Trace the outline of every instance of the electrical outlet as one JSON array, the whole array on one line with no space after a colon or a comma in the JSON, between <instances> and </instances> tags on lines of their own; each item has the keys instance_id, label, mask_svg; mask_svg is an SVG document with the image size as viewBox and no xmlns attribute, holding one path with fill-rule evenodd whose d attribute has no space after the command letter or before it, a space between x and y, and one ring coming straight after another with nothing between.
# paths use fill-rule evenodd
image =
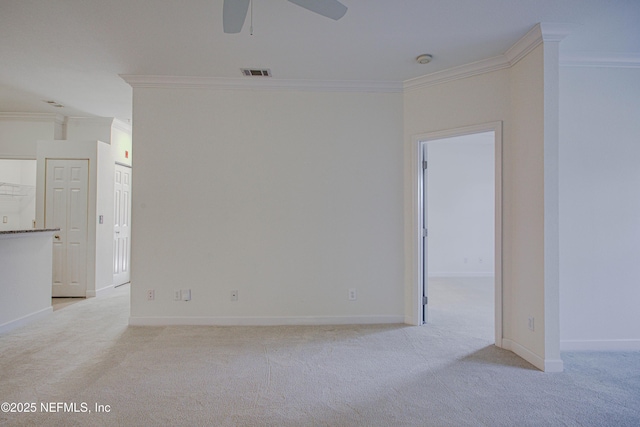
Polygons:
<instances>
[{"instance_id":1,"label":"electrical outlet","mask_svg":"<svg viewBox=\"0 0 640 427\"><path fill-rule=\"evenodd\" d=\"M174 300L176 301L180 301L182 300L181 291L179 290L175 290L174 293Z\"/></svg>"},{"instance_id":2,"label":"electrical outlet","mask_svg":"<svg viewBox=\"0 0 640 427\"><path fill-rule=\"evenodd\" d=\"M147 291L147 300L150 301L154 300L155 298L155 291L152 289L148 290Z\"/></svg>"},{"instance_id":3,"label":"electrical outlet","mask_svg":"<svg viewBox=\"0 0 640 427\"><path fill-rule=\"evenodd\" d=\"M348 291L348 300L353 301L357 300L357 292L355 288L350 288Z\"/></svg>"},{"instance_id":4,"label":"electrical outlet","mask_svg":"<svg viewBox=\"0 0 640 427\"><path fill-rule=\"evenodd\" d=\"M237 290L233 290L231 291L230 300L233 301L238 301L238 292Z\"/></svg>"},{"instance_id":5,"label":"electrical outlet","mask_svg":"<svg viewBox=\"0 0 640 427\"><path fill-rule=\"evenodd\" d=\"M3 216L3 223L8 223L8 216Z\"/></svg>"},{"instance_id":6,"label":"electrical outlet","mask_svg":"<svg viewBox=\"0 0 640 427\"><path fill-rule=\"evenodd\" d=\"M479 258L478 260L479 264L483 264L483 258Z\"/></svg>"},{"instance_id":7,"label":"electrical outlet","mask_svg":"<svg viewBox=\"0 0 640 427\"><path fill-rule=\"evenodd\" d=\"M530 316L528 319L528 329L532 331L535 331L535 318Z\"/></svg>"}]
</instances>

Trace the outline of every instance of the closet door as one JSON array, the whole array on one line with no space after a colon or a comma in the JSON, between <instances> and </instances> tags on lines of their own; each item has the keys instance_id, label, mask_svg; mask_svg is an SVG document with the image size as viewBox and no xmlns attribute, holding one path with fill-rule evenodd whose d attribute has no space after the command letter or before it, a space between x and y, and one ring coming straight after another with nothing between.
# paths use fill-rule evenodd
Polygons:
<instances>
[{"instance_id":1,"label":"closet door","mask_svg":"<svg viewBox=\"0 0 640 427\"><path fill-rule=\"evenodd\" d=\"M78 160L46 159L45 228L61 228L54 234L53 249L53 273L52 296L57 297L86 297L87 279L88 178L88 160Z\"/></svg>"}]
</instances>

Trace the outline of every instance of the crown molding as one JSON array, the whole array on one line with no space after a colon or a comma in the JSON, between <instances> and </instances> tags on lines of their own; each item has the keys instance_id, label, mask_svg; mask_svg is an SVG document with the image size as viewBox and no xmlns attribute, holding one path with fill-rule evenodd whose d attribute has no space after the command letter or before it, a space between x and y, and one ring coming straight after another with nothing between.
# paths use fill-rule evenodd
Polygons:
<instances>
[{"instance_id":1,"label":"crown molding","mask_svg":"<svg viewBox=\"0 0 640 427\"><path fill-rule=\"evenodd\" d=\"M517 63L528 54L543 42L559 42L571 32L572 24L546 23L539 23L532 28L503 54L490 58L441 71L417 78L405 81L404 86L405 90L412 90L465 78L511 67Z\"/></svg>"},{"instance_id":2,"label":"crown molding","mask_svg":"<svg viewBox=\"0 0 640 427\"><path fill-rule=\"evenodd\" d=\"M401 93L403 89L402 82L384 81L329 81L273 79L263 77L254 79L248 78L229 78L195 77L140 75L120 75L121 78L134 88L170 88L193 89L220 89L251 90L288 90L334 92L368 92Z\"/></svg>"},{"instance_id":3,"label":"crown molding","mask_svg":"<svg viewBox=\"0 0 640 427\"><path fill-rule=\"evenodd\" d=\"M111 125L114 119L115 118L109 117L88 117L72 116L65 119L65 124L96 124Z\"/></svg>"},{"instance_id":4,"label":"crown molding","mask_svg":"<svg viewBox=\"0 0 640 427\"><path fill-rule=\"evenodd\" d=\"M132 130L132 126L128 123L116 118L112 117L67 117L64 123L68 125L70 124L74 125L81 124L102 125L117 129L127 133L131 134Z\"/></svg>"},{"instance_id":5,"label":"crown molding","mask_svg":"<svg viewBox=\"0 0 640 427\"><path fill-rule=\"evenodd\" d=\"M115 129L122 131L131 135L132 131L132 125L119 119L115 118L113 121L112 126Z\"/></svg>"},{"instance_id":6,"label":"crown molding","mask_svg":"<svg viewBox=\"0 0 640 427\"><path fill-rule=\"evenodd\" d=\"M515 43L504 53L504 56L508 62L509 66L513 66L543 42L543 38L540 24L537 24Z\"/></svg>"},{"instance_id":7,"label":"crown molding","mask_svg":"<svg viewBox=\"0 0 640 427\"><path fill-rule=\"evenodd\" d=\"M560 66L565 67L578 67L623 68L640 68L640 53L608 53L586 52L577 52L575 53L562 54L560 57Z\"/></svg>"},{"instance_id":8,"label":"crown molding","mask_svg":"<svg viewBox=\"0 0 640 427\"><path fill-rule=\"evenodd\" d=\"M555 23L544 22L537 24L540 28L541 36L544 42L559 42L574 32L579 25L575 24L567 23Z\"/></svg>"},{"instance_id":9,"label":"crown molding","mask_svg":"<svg viewBox=\"0 0 640 427\"><path fill-rule=\"evenodd\" d=\"M575 26L574 24L554 23L538 23L528 32L505 52L504 56L508 59L510 66L513 66L543 42L554 42L558 43L571 33Z\"/></svg>"},{"instance_id":10,"label":"crown molding","mask_svg":"<svg viewBox=\"0 0 640 427\"><path fill-rule=\"evenodd\" d=\"M404 90L413 90L457 80L507 68L511 66L505 55L500 55L491 58L451 68L416 78L404 81Z\"/></svg>"},{"instance_id":11,"label":"crown molding","mask_svg":"<svg viewBox=\"0 0 640 427\"><path fill-rule=\"evenodd\" d=\"M53 113L38 113L16 112L0 112L0 120L10 120L33 121L52 121L57 124L65 124L65 116L59 114Z\"/></svg>"},{"instance_id":12,"label":"crown molding","mask_svg":"<svg viewBox=\"0 0 640 427\"><path fill-rule=\"evenodd\" d=\"M417 78L405 81L404 86L405 90L412 90L448 82L511 67L518 62L543 42L559 42L572 32L573 24L549 23L538 23L507 50L504 54L483 60L448 69Z\"/></svg>"}]
</instances>

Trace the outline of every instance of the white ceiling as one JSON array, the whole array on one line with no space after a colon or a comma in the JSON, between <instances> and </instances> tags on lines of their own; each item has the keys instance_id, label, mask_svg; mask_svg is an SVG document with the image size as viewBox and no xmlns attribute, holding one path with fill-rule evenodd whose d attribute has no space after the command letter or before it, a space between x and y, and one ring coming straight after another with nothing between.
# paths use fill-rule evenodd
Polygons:
<instances>
[{"instance_id":1,"label":"white ceiling","mask_svg":"<svg viewBox=\"0 0 640 427\"><path fill-rule=\"evenodd\" d=\"M241 34L223 34L221 0L0 0L0 112L54 112L69 116L103 116L131 120L132 89L118 75L123 74L241 78L240 67L270 68L274 79L286 79L399 82L502 54L538 22L577 24L561 45L561 54L578 55L628 54L640 58L640 0L341 0L348 8L347 14L338 22L317 15L284 0L253 0L253 35L249 35L249 16ZM435 58L429 65L418 65L414 59L421 53L431 53ZM51 99L63 104L65 108L55 108L41 101Z\"/></svg>"}]
</instances>

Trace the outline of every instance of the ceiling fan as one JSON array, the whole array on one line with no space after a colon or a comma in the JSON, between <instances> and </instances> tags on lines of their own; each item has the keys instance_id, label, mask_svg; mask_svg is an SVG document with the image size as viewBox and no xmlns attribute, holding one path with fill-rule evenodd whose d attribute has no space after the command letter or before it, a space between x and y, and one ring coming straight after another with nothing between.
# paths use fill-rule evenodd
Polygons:
<instances>
[{"instance_id":1,"label":"ceiling fan","mask_svg":"<svg viewBox=\"0 0 640 427\"><path fill-rule=\"evenodd\" d=\"M224 0L223 11L223 23L224 33L239 33L243 27L249 6L251 0ZM336 0L288 0L288 1L318 14L336 20L341 19L345 14L348 8Z\"/></svg>"}]
</instances>

